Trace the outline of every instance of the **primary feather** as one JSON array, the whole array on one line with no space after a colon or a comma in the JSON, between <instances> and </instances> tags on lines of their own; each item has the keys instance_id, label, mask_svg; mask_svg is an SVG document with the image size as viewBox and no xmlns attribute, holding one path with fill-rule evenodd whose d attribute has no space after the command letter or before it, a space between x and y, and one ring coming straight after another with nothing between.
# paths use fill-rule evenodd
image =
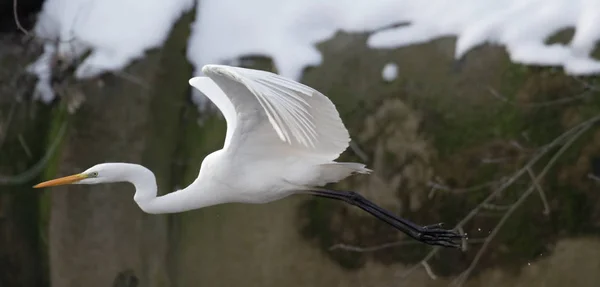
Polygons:
<instances>
[{"instance_id":1,"label":"primary feather","mask_svg":"<svg viewBox=\"0 0 600 287\"><path fill-rule=\"evenodd\" d=\"M224 148L232 152L243 152L254 147L261 146L263 151L270 154L278 150L284 150L288 153L292 151L325 160L331 161L338 157L348 146L350 140L348 132L341 120L333 103L321 93L312 88L270 72L220 65L205 65L202 70L207 77L195 77L190 80L190 84L204 93L223 112L228 128ZM258 152L256 148L253 153Z\"/></svg>"}]
</instances>

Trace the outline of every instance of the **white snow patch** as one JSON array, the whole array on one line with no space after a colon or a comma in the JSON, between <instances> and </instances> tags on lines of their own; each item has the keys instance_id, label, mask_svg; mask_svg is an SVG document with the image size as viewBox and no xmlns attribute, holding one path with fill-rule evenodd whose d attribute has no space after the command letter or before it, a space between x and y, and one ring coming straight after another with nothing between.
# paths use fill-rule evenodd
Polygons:
<instances>
[{"instance_id":1,"label":"white snow patch","mask_svg":"<svg viewBox=\"0 0 600 287\"><path fill-rule=\"evenodd\" d=\"M199 7L189 44L188 57L195 67L197 77L203 65L213 63L224 63L242 55L260 54L272 57L279 74L299 81L305 66L321 64L321 56L314 43L328 39L338 30L349 32L364 32L399 23L407 23L403 26L377 31L370 36L367 43L369 47L379 49L390 49L427 42L441 37L458 36L455 55L458 60L474 47L487 43L505 46L513 62L529 65L562 66L566 73L573 75L586 75L600 73L600 62L589 56L600 37L600 0L427 0L301 0L289 1L267 0L242 1L234 0L203 0ZM549 36L565 28L574 27L577 32L569 45L556 44L548 45L544 43ZM205 102L206 98L196 91L194 98L197 103Z\"/></svg>"},{"instance_id":2,"label":"white snow patch","mask_svg":"<svg viewBox=\"0 0 600 287\"><path fill-rule=\"evenodd\" d=\"M570 75L586 75L600 73L600 62L591 58L590 54L600 37L600 0L330 0L252 0L149 0L141 2L136 0L46 0L35 30L41 37L64 40L75 39L69 43L63 42L55 46L47 45L45 54L29 69L41 77L39 91L44 99L51 98L49 84L45 75L54 54L69 59L77 58L87 49L92 49L92 55L77 68L76 74L78 78L92 77L104 71L115 71L123 68L150 48L160 46L178 17L193 6L193 1L197 1L196 22L192 24L187 56L195 68L195 76L201 76L201 67L207 64L231 63L241 56L262 55L272 57L279 74L299 81L305 66L319 65L323 59L315 44L330 38L338 31L353 32L375 31L367 40L368 47L379 49L390 49L427 42L441 37L458 36L455 57L460 58L473 48L486 43L505 46L512 61L528 65L561 66ZM552 34L569 27L575 27L575 35L569 44L545 44L545 40ZM196 91L193 100L202 106L207 99ZM400 23L407 23L400 27L378 30L383 27Z\"/></svg>"},{"instance_id":3,"label":"white snow patch","mask_svg":"<svg viewBox=\"0 0 600 287\"><path fill-rule=\"evenodd\" d=\"M34 33L46 42L43 55L26 69L39 77L35 94L45 102L49 102L55 97L50 84L52 65L55 57L68 62L77 60L86 52L91 50L90 55L76 68L75 77L81 79L94 77L104 72L122 70L133 60L143 57L145 50L161 46L166 39L174 23L185 11L189 11L194 6L194 0L55 0L45 0L37 22L34 28Z\"/></svg>"},{"instance_id":4,"label":"white snow patch","mask_svg":"<svg viewBox=\"0 0 600 287\"><path fill-rule=\"evenodd\" d=\"M394 63L387 63L382 70L382 76L385 81L390 82L396 79L398 74L398 66Z\"/></svg>"},{"instance_id":5,"label":"white snow patch","mask_svg":"<svg viewBox=\"0 0 600 287\"><path fill-rule=\"evenodd\" d=\"M600 37L600 1L596 0L497 0L489 1L467 0L453 1L434 0L425 2L421 9L430 8L422 13L412 13L396 20L412 22L410 25L376 33L369 38L368 45L373 48L395 48L418 43L445 36L458 36L454 58L460 58L474 47L487 43L506 46L512 62L528 65L551 66L562 66L567 74L576 75L587 75L600 73L600 62L589 56ZM549 36L566 28L575 28L575 35L569 45L557 44L544 44ZM396 9L403 8L402 4L398 2Z\"/></svg>"}]
</instances>

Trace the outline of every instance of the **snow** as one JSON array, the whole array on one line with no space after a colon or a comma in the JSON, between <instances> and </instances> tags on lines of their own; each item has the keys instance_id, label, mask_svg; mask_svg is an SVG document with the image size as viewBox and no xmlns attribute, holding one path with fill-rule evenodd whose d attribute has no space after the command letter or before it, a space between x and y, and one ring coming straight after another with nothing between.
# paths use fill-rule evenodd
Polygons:
<instances>
[{"instance_id":1,"label":"snow","mask_svg":"<svg viewBox=\"0 0 600 287\"><path fill-rule=\"evenodd\" d=\"M374 49L391 49L428 42L441 37L456 36L457 40L455 57L458 59L477 46L487 43L506 46L512 62L528 65L562 66L566 73L573 75L587 75L600 73L600 62L589 56L600 36L600 0L441 0L330 0L326 2L318 0L302 0L288 1L266 0L243 1L233 0L203 0L198 10L189 43L188 58L196 68L196 75L201 75L200 68L207 63L226 63L234 60L241 55L266 55L272 58L279 74L300 81L303 68L321 64L321 56L314 44L331 38L337 31L354 32L367 32L378 30L368 38L367 45ZM555 44L547 45L544 41L554 33L568 27L576 27L576 33L570 45ZM207 99L198 92L194 95L195 102L202 106ZM400 27L380 30L379 28L400 23L408 23Z\"/></svg>"},{"instance_id":2,"label":"snow","mask_svg":"<svg viewBox=\"0 0 600 287\"><path fill-rule=\"evenodd\" d=\"M193 1L197 1L196 17L189 40L187 56L195 68L194 76L200 76L202 65L226 63L235 65L240 56L263 55L272 58L279 74L299 81L304 67L321 64L322 57L315 44L329 39L338 31L359 33L372 31L366 43L374 49L391 49L428 42L442 37L457 36L455 58L462 58L473 48L485 44L505 46L513 62L527 65L560 66L570 75L588 75L600 73L600 62L591 58L590 54L600 37L600 0L351 0L251 0L152 0L140 5L138 0L105 0L99 1L47 0L35 31L47 38L77 39L68 45L63 43L54 48L48 47L45 53L32 68L45 81L41 71L47 71L50 64L48 55L55 53L67 58L76 58L85 49L92 49L92 57L87 59L77 68L76 76L80 78L92 77L102 72L119 70L144 53L149 48L160 46L178 17L193 6ZM575 28L575 35L569 44L545 44L546 39L553 34L569 27ZM207 98L195 91L194 101L202 107ZM380 29L397 23L407 23L395 28Z\"/></svg>"},{"instance_id":3,"label":"snow","mask_svg":"<svg viewBox=\"0 0 600 287\"><path fill-rule=\"evenodd\" d=\"M415 13L409 17L400 20L411 21L412 25L379 32L369 38L368 45L372 48L396 48L408 45L426 42L432 39L448 36L458 36L454 58L460 58L476 46L487 43L505 46L512 62L528 65L551 66L562 66L568 75L588 75L600 73L600 62L589 56L600 37L600 0L525 0L481 1L473 0L451 1L435 0L428 3L431 8L425 13ZM557 32L570 27L575 27L575 35L569 45L555 44L544 44L548 37Z\"/></svg>"},{"instance_id":4,"label":"snow","mask_svg":"<svg viewBox=\"0 0 600 287\"><path fill-rule=\"evenodd\" d=\"M390 82L396 79L397 78L398 70L398 66L394 63L389 63L385 65L382 71L382 77L385 81Z\"/></svg>"},{"instance_id":5,"label":"snow","mask_svg":"<svg viewBox=\"0 0 600 287\"><path fill-rule=\"evenodd\" d=\"M35 96L45 102L51 101L54 97L50 82L52 67L55 57L67 62L78 60L86 51L91 51L90 55L76 67L75 77L79 79L91 78L107 71L118 71L124 68L134 60L143 57L146 50L153 48L160 47L166 39L175 21L185 12L193 8L194 0L146 0L142 2L135 0L46 0L34 29L36 36L45 41L44 52L38 60L28 67L28 71L38 76Z\"/></svg>"}]
</instances>

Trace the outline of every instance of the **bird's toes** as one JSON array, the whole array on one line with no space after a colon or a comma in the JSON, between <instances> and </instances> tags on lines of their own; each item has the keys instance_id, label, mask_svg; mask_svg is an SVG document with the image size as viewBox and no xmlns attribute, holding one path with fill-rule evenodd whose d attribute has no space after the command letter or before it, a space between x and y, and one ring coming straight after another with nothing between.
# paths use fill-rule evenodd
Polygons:
<instances>
[{"instance_id":1,"label":"bird's toes","mask_svg":"<svg viewBox=\"0 0 600 287\"><path fill-rule=\"evenodd\" d=\"M456 248L460 248L461 244L459 240L458 243L455 239L447 237L434 237L426 235L421 238L424 243L431 245L436 245L440 246Z\"/></svg>"},{"instance_id":2,"label":"bird's toes","mask_svg":"<svg viewBox=\"0 0 600 287\"><path fill-rule=\"evenodd\" d=\"M421 232L424 235L428 235L440 237L445 237L458 239L461 238L466 238L466 234L461 234L458 232L453 230L443 229L442 230L443 223L436 223L438 224L426 225L428 226L423 226Z\"/></svg>"},{"instance_id":3,"label":"bird's toes","mask_svg":"<svg viewBox=\"0 0 600 287\"><path fill-rule=\"evenodd\" d=\"M448 231L448 232L443 234L442 236L447 237L454 239L460 239L467 238L467 235L465 234L461 234L458 232L452 231Z\"/></svg>"},{"instance_id":4,"label":"bird's toes","mask_svg":"<svg viewBox=\"0 0 600 287\"><path fill-rule=\"evenodd\" d=\"M461 245L459 240L466 238L466 234L460 234L459 232L451 230L441 229L442 224L436 224L424 226L420 234L420 240L426 244L442 246L446 247L459 248Z\"/></svg>"}]
</instances>

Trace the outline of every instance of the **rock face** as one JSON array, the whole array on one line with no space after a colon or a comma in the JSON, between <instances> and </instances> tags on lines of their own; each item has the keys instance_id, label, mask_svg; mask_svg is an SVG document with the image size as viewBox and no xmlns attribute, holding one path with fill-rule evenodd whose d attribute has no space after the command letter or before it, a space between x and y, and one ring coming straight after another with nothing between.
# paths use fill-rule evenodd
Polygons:
<instances>
[{"instance_id":1,"label":"rock face","mask_svg":"<svg viewBox=\"0 0 600 287\"><path fill-rule=\"evenodd\" d=\"M227 204L174 215L148 215L141 212L132 199L132 187L125 184L56 187L39 198L41 208L21 200L25 207L41 215L29 224L48 233L28 233L15 227L22 217L10 217L13 225L0 225L0 234L15 230L18 235L2 242L19 249L17 237L28 243L16 265L31 266L39 281L28 281L19 273L13 286L44 285L44 266L34 262L49 254L48 280L52 286L337 286L384 286L401 282L408 286L446 286L469 266L486 236L532 183L531 176L522 176L464 226L473 243L465 253L446 249L428 261L430 275L421 266L408 276L401 276L428 253L431 248L409 241L381 249L359 252L343 249L337 245L375 246L407 239L363 212L336 202L297 196L264 205ZM337 107L354 141L341 160L363 161L376 171L372 176L355 176L334 187L356 190L378 204L424 225L441 221L455 225L511 175L560 134L596 115L600 108L596 79L573 80L552 69L529 69L510 64L503 50L486 47L470 53L460 67L452 63L453 40L447 39L397 50L377 51L366 49L364 35L341 34L319 46L324 55L323 65L307 69L302 80L330 97ZM69 128L56 156L51 160L44 177L72 174L101 162L124 161L144 164L154 171L163 193L188 185L196 177L201 161L207 154L222 147L226 126L220 115L200 114L188 99L191 68L186 62L184 52L191 15L181 19L165 47L130 67L126 73L77 84L64 82L61 101L43 114L39 124L20 127L23 131L49 130L33 149L33 158L39 158L63 124ZM590 128L560 158L555 166L539 183L539 193L532 193L509 219L491 242L466 286L564 286L564 282L578 282L578 286L595 286L600 257L589 250L597 250L600 207L594 178L599 175L598 133ZM384 65L396 62L399 71L396 78L388 81L380 76ZM269 60L252 56L246 61L250 66L272 70ZM12 161L2 161L2 171L18 172L32 160L12 165ZM10 150L2 147L2 154L20 149L17 133L12 133ZM548 160L544 158L524 175L538 175ZM25 185L10 187L11 195L28 190ZM591 235L588 239L563 239L574 236ZM2 113L10 106L1 104ZM546 204L551 213L544 214Z\"/></svg>"},{"instance_id":2,"label":"rock face","mask_svg":"<svg viewBox=\"0 0 600 287\"><path fill-rule=\"evenodd\" d=\"M73 85L63 99L63 105L72 106L75 101L78 107L69 109L75 114L68 116L69 132L57 162L58 168L54 176L80 172L98 163L107 162L129 162L142 164L154 170L160 190L170 190L172 186L171 169L178 142L180 111L187 100L185 96L189 90L185 83L173 89L171 82L187 83L184 79L191 73L191 69L179 53L185 47L190 19L189 15L181 20L168 43L162 50L153 52L143 61L132 66L127 72L136 76L126 79L109 76L80 85ZM51 204L48 228L50 263L50 279L53 286L139 286L173 286L167 274L169 264L168 251L169 232L167 215L150 216L142 212L133 200L133 188L127 184L66 186L51 191Z\"/></svg>"},{"instance_id":3,"label":"rock face","mask_svg":"<svg viewBox=\"0 0 600 287\"><path fill-rule=\"evenodd\" d=\"M31 183L44 166L37 163L44 153L46 148L43 139L46 135L49 108L25 100L32 84L20 74L15 72L33 58L35 51L24 48L19 37L5 36L0 38L0 88L0 286L42 286L47 283L45 273L45 249L41 248L43 240L38 223L39 212L38 205L38 192L31 189Z\"/></svg>"}]
</instances>

